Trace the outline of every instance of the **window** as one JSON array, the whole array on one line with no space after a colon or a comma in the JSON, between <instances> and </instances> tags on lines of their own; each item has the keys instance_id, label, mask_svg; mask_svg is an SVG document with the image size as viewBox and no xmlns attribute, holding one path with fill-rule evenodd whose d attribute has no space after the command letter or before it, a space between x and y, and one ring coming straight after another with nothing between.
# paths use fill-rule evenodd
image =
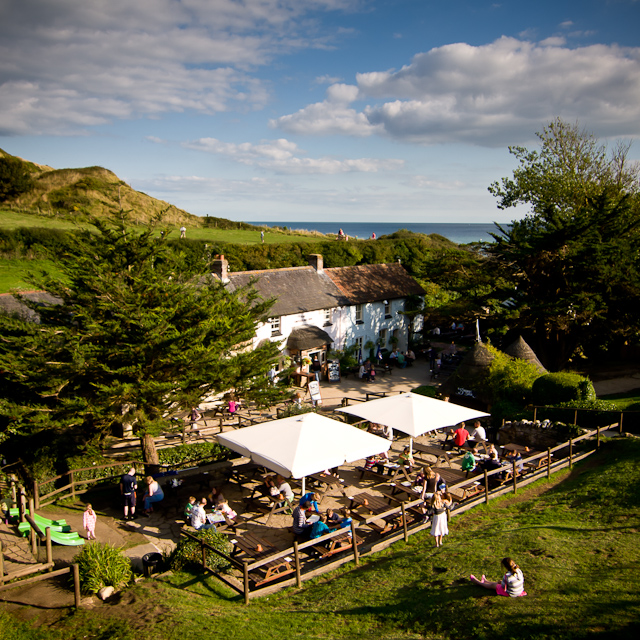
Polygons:
<instances>
[{"instance_id":1,"label":"window","mask_svg":"<svg viewBox=\"0 0 640 640\"><path fill-rule=\"evenodd\" d=\"M385 300L384 303L384 314L386 318L391 317L391 304L390 302Z\"/></svg>"},{"instance_id":2,"label":"window","mask_svg":"<svg viewBox=\"0 0 640 640\"><path fill-rule=\"evenodd\" d=\"M355 306L355 320L356 324L363 324L363 306L364 305L360 304Z\"/></svg>"},{"instance_id":3,"label":"window","mask_svg":"<svg viewBox=\"0 0 640 640\"><path fill-rule=\"evenodd\" d=\"M332 310L330 309L325 309L324 312L324 325L327 326L332 324Z\"/></svg>"},{"instance_id":4,"label":"window","mask_svg":"<svg viewBox=\"0 0 640 640\"><path fill-rule=\"evenodd\" d=\"M387 344L387 329L381 329L379 332L379 343L381 348L386 348Z\"/></svg>"},{"instance_id":5,"label":"window","mask_svg":"<svg viewBox=\"0 0 640 640\"><path fill-rule=\"evenodd\" d=\"M361 357L363 346L363 337L359 337L354 340L355 354L356 356Z\"/></svg>"},{"instance_id":6,"label":"window","mask_svg":"<svg viewBox=\"0 0 640 640\"><path fill-rule=\"evenodd\" d=\"M270 318L271 332L271 336L281 335L281 317L277 316L279 317L274 317Z\"/></svg>"}]
</instances>

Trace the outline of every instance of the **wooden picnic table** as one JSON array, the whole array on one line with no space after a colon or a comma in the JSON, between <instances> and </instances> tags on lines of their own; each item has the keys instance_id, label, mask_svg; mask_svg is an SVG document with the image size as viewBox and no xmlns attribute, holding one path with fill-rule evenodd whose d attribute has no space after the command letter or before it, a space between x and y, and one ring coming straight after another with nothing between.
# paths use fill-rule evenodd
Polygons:
<instances>
[{"instance_id":1,"label":"wooden picnic table","mask_svg":"<svg viewBox=\"0 0 640 640\"><path fill-rule=\"evenodd\" d=\"M328 474L322 473L315 473L307 476L307 480L310 480L314 483L320 485L324 485L325 490L330 487L333 489L340 489L344 494L344 480Z\"/></svg>"},{"instance_id":2,"label":"wooden picnic table","mask_svg":"<svg viewBox=\"0 0 640 640\"><path fill-rule=\"evenodd\" d=\"M246 533L231 542L235 545L232 556L241 552L250 557L258 561L269 557L277 553L278 549L274 545L253 533ZM255 576L254 581L259 585L278 578L293 572L294 568L291 565L291 559L285 558L276 559L266 563L260 567L265 571L264 577Z\"/></svg>"},{"instance_id":3,"label":"wooden picnic table","mask_svg":"<svg viewBox=\"0 0 640 640\"><path fill-rule=\"evenodd\" d=\"M449 455L447 451L442 448L428 445L424 445L419 443L414 442L413 447L414 451L432 456L436 458L436 464L438 464L441 459L445 462L451 467L451 460Z\"/></svg>"},{"instance_id":4,"label":"wooden picnic table","mask_svg":"<svg viewBox=\"0 0 640 640\"><path fill-rule=\"evenodd\" d=\"M323 559L352 548L353 542L350 531L346 530L344 532L328 540L325 545L320 544L314 545L312 547L316 552L320 554L320 558ZM356 545L359 546L363 543L363 539L356 534Z\"/></svg>"},{"instance_id":5,"label":"wooden picnic table","mask_svg":"<svg viewBox=\"0 0 640 640\"><path fill-rule=\"evenodd\" d=\"M373 515L379 515L391 510L397 506L389 503L394 499L390 496L381 497L372 495L368 493L362 493L351 497L350 508L362 507L367 510ZM402 511L397 511L399 512L383 516L379 519L386 523L382 526L376 523L374 520L366 522L364 524L379 533L387 533L403 526L403 522ZM408 524L414 521L414 517L412 514L405 512Z\"/></svg>"},{"instance_id":6,"label":"wooden picnic table","mask_svg":"<svg viewBox=\"0 0 640 640\"><path fill-rule=\"evenodd\" d=\"M469 484L458 488L463 493L459 494L455 492L451 495L465 499L473 496L482 491L482 484L477 480L472 479L478 476L478 474L468 476L466 472L460 470L448 468L436 467L433 469L443 478L447 485L452 485L457 484L465 480L469 480Z\"/></svg>"}]
</instances>

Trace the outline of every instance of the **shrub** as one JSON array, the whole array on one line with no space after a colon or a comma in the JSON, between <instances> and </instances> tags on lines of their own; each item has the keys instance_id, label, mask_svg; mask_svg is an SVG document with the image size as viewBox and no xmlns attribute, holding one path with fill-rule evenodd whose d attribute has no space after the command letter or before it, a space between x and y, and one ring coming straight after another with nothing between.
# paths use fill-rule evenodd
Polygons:
<instances>
[{"instance_id":1,"label":"shrub","mask_svg":"<svg viewBox=\"0 0 640 640\"><path fill-rule=\"evenodd\" d=\"M435 398L437 394L436 387L428 385L423 385L418 387L411 390L413 394L414 393L428 397Z\"/></svg>"},{"instance_id":2,"label":"shrub","mask_svg":"<svg viewBox=\"0 0 640 640\"><path fill-rule=\"evenodd\" d=\"M198 539L198 541L185 537L181 538L170 557L170 565L173 570L180 570L197 566L201 566L202 558L201 546L199 540L203 540L207 544L221 552L229 555L232 549L232 545L224 534L216 532L212 529L195 531L195 535ZM205 558L206 566L211 570L215 572L223 572L232 567L228 561L209 549L205 549Z\"/></svg>"},{"instance_id":3,"label":"shrub","mask_svg":"<svg viewBox=\"0 0 640 640\"><path fill-rule=\"evenodd\" d=\"M578 374L567 372L558 372L544 375L537 379L533 385L532 392L534 404L551 406L566 403L572 403L578 401L585 401L590 402L596 400L596 394L592 382L587 378Z\"/></svg>"},{"instance_id":4,"label":"shrub","mask_svg":"<svg viewBox=\"0 0 640 640\"><path fill-rule=\"evenodd\" d=\"M74 557L74 561L79 565L81 591L88 594L97 593L102 587L112 586L116 589L126 586L132 581L133 577L130 560L122 553L122 549L106 543L100 543L94 542L83 547L81 552Z\"/></svg>"}]
</instances>

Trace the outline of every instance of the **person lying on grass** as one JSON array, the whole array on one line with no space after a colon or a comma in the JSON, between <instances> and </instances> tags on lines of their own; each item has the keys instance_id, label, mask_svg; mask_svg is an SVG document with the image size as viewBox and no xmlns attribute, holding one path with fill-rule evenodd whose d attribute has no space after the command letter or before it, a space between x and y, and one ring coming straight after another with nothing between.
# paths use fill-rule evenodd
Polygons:
<instances>
[{"instance_id":1,"label":"person lying on grass","mask_svg":"<svg viewBox=\"0 0 640 640\"><path fill-rule=\"evenodd\" d=\"M497 595L511 597L523 596L527 595L524 589L524 578L522 570L519 567L511 558L507 557L502 560L502 564L507 571L504 575L501 582L493 582L487 581L484 574L478 580L473 574L469 576L473 583L488 589L494 590Z\"/></svg>"}]
</instances>

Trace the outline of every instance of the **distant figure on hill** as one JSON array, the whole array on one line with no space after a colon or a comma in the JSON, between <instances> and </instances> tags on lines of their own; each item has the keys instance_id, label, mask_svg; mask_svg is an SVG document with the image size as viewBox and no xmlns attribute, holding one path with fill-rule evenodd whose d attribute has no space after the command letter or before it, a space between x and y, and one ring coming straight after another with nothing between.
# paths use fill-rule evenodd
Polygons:
<instances>
[{"instance_id":1,"label":"distant figure on hill","mask_svg":"<svg viewBox=\"0 0 640 640\"><path fill-rule=\"evenodd\" d=\"M261 231L261 243L264 243L264 235L265 237L264 231Z\"/></svg>"},{"instance_id":2,"label":"distant figure on hill","mask_svg":"<svg viewBox=\"0 0 640 640\"><path fill-rule=\"evenodd\" d=\"M186 227L183 225L180 229L180 238L186 238Z\"/></svg>"}]
</instances>

